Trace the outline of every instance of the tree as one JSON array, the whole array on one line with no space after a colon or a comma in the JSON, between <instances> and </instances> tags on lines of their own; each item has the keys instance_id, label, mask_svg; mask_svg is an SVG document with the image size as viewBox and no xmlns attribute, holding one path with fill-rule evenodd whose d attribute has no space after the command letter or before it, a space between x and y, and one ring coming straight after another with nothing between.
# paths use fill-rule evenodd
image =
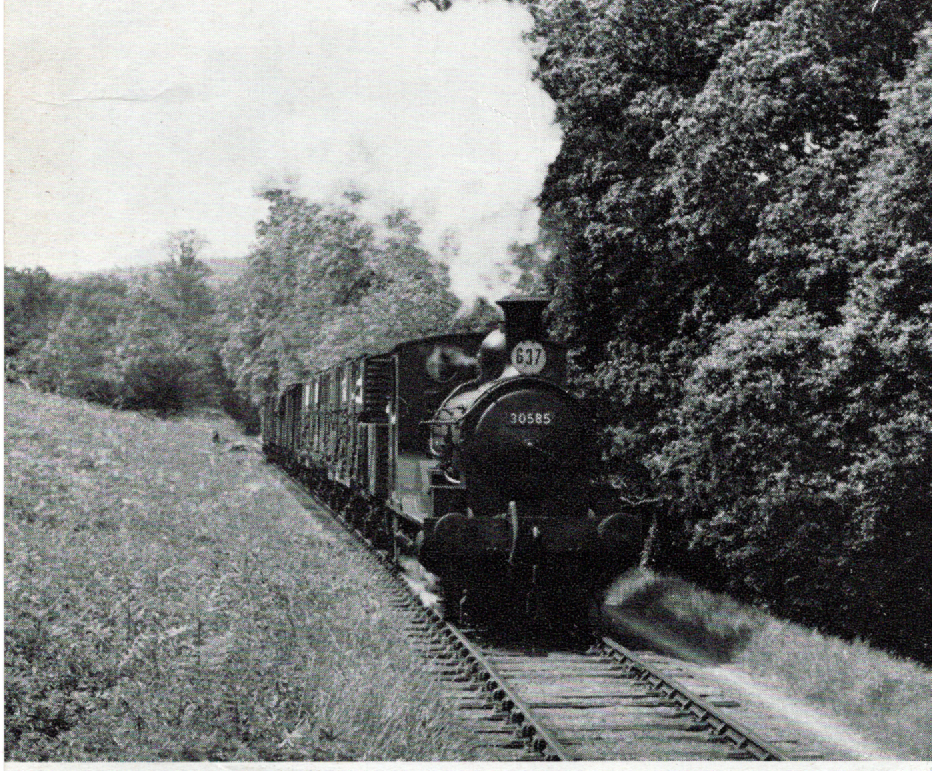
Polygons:
<instances>
[{"instance_id":1,"label":"tree","mask_svg":"<svg viewBox=\"0 0 932 771\"><path fill-rule=\"evenodd\" d=\"M198 323L210 316L214 310L214 302L211 291L206 282L211 270L197 257L208 241L192 229L171 233L165 244L168 260L157 267L158 283L154 291L163 311L183 324Z\"/></svg>"},{"instance_id":2,"label":"tree","mask_svg":"<svg viewBox=\"0 0 932 771\"><path fill-rule=\"evenodd\" d=\"M27 348L34 349L45 339L51 326L62 311L59 283L42 268L18 270L9 266L4 267L4 313L5 356L8 370L17 356Z\"/></svg>"},{"instance_id":3,"label":"tree","mask_svg":"<svg viewBox=\"0 0 932 771\"><path fill-rule=\"evenodd\" d=\"M708 354L697 359L665 438L663 450L650 460L660 479L670 484L669 496L681 502L680 511L693 526L693 544L710 546L730 577L730 588L755 600L764 598L784 609L798 593L802 579L826 574L815 569L822 546L843 536L838 526L841 514L830 472L840 465L837 423L831 416L836 401L824 382L823 369L828 356L818 321L798 304L782 304L760 320L735 320L722 328Z\"/></svg>"},{"instance_id":4,"label":"tree","mask_svg":"<svg viewBox=\"0 0 932 771\"><path fill-rule=\"evenodd\" d=\"M846 207L849 185L853 184L884 110L883 86L891 76L902 73L902 55L916 49L910 38L929 14L926 3L905 2L871 11L864 4L838 0L794 0L771 20L750 25L746 35L725 52L700 93L691 101L656 150L659 157L668 159L669 169L661 188L674 202L667 222L673 249L698 272L707 288L705 305L714 318L725 322L735 314L762 314L793 292L820 309L830 321L844 299L848 270L837 254L833 222ZM761 278L768 295L761 297Z\"/></svg>"},{"instance_id":5,"label":"tree","mask_svg":"<svg viewBox=\"0 0 932 771\"><path fill-rule=\"evenodd\" d=\"M863 266L872 260L889 258L904 243L916 244L932 242L932 188L929 183L932 166L932 97L929 86L932 76L932 22L916 36L917 53L901 80L889 82L881 95L889 104L889 109L879 126L875 151L860 175L859 186L853 195L852 218L843 225L847 235L846 247Z\"/></svg>"},{"instance_id":6,"label":"tree","mask_svg":"<svg viewBox=\"0 0 932 771\"><path fill-rule=\"evenodd\" d=\"M850 558L852 574L861 577L860 589L865 597L858 620L864 627L876 622L876 608L882 608L884 621L873 631L874 637L932 662L932 594L927 581L928 556L932 551L932 522L927 503L932 493L932 207L932 23L917 36L918 52L901 80L891 83L884 93L891 106L879 125L876 148L853 194L849 218L839 223L840 239L853 266L853 278L836 343L837 358L832 376L846 385L849 398L843 415L846 440L859 449L847 475L861 493L853 515L860 546Z\"/></svg>"},{"instance_id":7,"label":"tree","mask_svg":"<svg viewBox=\"0 0 932 771\"><path fill-rule=\"evenodd\" d=\"M546 239L554 255L546 273L555 295L553 314L556 329L575 349L576 380L604 428L606 471L630 498L653 498L644 460L656 448L657 428L672 399L676 400L683 373L719 317L707 310L725 306L720 295L733 276L716 263L687 258L673 240L668 220L676 200L668 184L671 156L658 153L666 137L705 86L722 56L753 22L773 17L781 3L712 3L696 0L618 0L594 5L573 0L534 4L535 34L544 45L536 74L557 104L557 116L564 131L564 144L548 175L541 198Z\"/></svg>"},{"instance_id":8,"label":"tree","mask_svg":"<svg viewBox=\"0 0 932 771\"><path fill-rule=\"evenodd\" d=\"M85 278L62 283L61 295L64 311L33 359L35 385L54 391L111 404L118 403L120 399L122 374L118 363L121 334L132 315L128 284L115 276L92 275Z\"/></svg>"},{"instance_id":9,"label":"tree","mask_svg":"<svg viewBox=\"0 0 932 771\"><path fill-rule=\"evenodd\" d=\"M715 575L733 589L802 619L929 657L931 607L920 576L932 539L921 502L930 496L930 391L932 182L929 31L913 37L930 19L932 6L915 0L870 5L852 0L721 2L611 0L596 5L570 0L534 3L535 31L543 43L537 75L556 102L565 140L540 197L553 258L547 278L555 290L557 328L576 349L576 382L591 401L605 433L604 468L627 498L666 500L663 565L676 568L691 560L708 582Z\"/></svg>"},{"instance_id":10,"label":"tree","mask_svg":"<svg viewBox=\"0 0 932 771\"><path fill-rule=\"evenodd\" d=\"M221 336L216 326L214 292L206 282L211 270L197 258L207 241L194 230L171 233L165 243L168 259L156 267L154 281L144 277L131 290L133 314L124 331L120 349L121 367L124 377L124 406L138 409L149 408L163 414L194 404L221 405L227 397L228 386L218 351Z\"/></svg>"},{"instance_id":11,"label":"tree","mask_svg":"<svg viewBox=\"0 0 932 771\"><path fill-rule=\"evenodd\" d=\"M310 202L284 190L270 190L262 194L270 203L268 217L257 225L257 239L239 298L228 310L234 327L223 348L224 363L235 376L238 390L256 400L264 390L274 390L344 357L388 349L401 340L449 330L458 304L447 288L448 280L443 265L432 260L420 242L420 228L407 211L390 212L380 223L369 222L359 214L360 195L354 191L337 203Z\"/></svg>"},{"instance_id":12,"label":"tree","mask_svg":"<svg viewBox=\"0 0 932 771\"><path fill-rule=\"evenodd\" d=\"M664 188L668 159L657 155L657 147L696 94L701 91L722 54L752 20L772 14L773 3L710 3L697 0L619 0L594 5L576 0L535 4L535 34L546 43L536 75L557 103L557 116L564 131L564 144L547 177L542 195L544 222L558 245L552 268L560 327L570 342L580 348L580 365L590 368L605 358L607 344L618 336L635 345L662 348L680 333L681 316L688 310L703 277L670 246L667 223L673 199Z\"/></svg>"}]
</instances>

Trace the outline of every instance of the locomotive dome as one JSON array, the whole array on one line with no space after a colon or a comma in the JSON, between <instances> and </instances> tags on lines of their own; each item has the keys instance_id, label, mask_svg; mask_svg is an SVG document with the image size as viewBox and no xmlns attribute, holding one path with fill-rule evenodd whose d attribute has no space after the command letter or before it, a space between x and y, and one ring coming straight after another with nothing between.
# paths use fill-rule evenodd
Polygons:
<instances>
[{"instance_id":1,"label":"locomotive dome","mask_svg":"<svg viewBox=\"0 0 932 771\"><path fill-rule=\"evenodd\" d=\"M480 382L484 382L498 377L503 371L508 360L508 351L504 332L499 329L495 329L486 336L482 342L479 354Z\"/></svg>"}]
</instances>

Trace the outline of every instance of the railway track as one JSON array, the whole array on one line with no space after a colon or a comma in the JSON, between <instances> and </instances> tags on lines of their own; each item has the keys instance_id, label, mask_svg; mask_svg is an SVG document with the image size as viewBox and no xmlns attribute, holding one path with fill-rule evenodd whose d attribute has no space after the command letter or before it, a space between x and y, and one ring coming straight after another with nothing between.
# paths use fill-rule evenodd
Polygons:
<instances>
[{"instance_id":1,"label":"railway track","mask_svg":"<svg viewBox=\"0 0 932 771\"><path fill-rule=\"evenodd\" d=\"M793 737L766 741L719 708L738 705L714 689L710 693L694 694L657 666L651 666L607 636L587 650L533 650L484 644L447 625L449 631L434 633L435 647L427 650L428 655L442 649L445 663L439 673L457 710L490 710L500 722L496 732L510 738L495 748L520 748L546 760L753 760L813 759L821 756L810 751L798 752Z\"/></svg>"},{"instance_id":2,"label":"railway track","mask_svg":"<svg viewBox=\"0 0 932 771\"><path fill-rule=\"evenodd\" d=\"M424 656L426 669L431 672L450 708L476 735L484 755L499 760L804 760L825 758L819 747L801 740L767 715L746 710L717 683L700 678L679 660L649 652L632 652L610 636L592 637L592 644L560 646L519 639L503 640L480 630L458 628L444 619L435 607L423 604L396 565L322 500L311 497L363 543L392 576L392 606L406 617L406 631L413 646Z\"/></svg>"}]
</instances>

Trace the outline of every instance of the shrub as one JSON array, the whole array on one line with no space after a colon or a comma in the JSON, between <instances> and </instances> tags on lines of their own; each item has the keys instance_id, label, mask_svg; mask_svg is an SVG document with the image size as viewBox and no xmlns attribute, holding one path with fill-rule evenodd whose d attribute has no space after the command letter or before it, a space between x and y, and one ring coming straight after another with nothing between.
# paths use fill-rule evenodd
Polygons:
<instances>
[{"instance_id":1,"label":"shrub","mask_svg":"<svg viewBox=\"0 0 932 771\"><path fill-rule=\"evenodd\" d=\"M151 409L162 415L180 412L184 408L189 385L190 362L182 357L173 355L141 356L126 369L123 386L125 394L124 406L133 409Z\"/></svg>"},{"instance_id":2,"label":"shrub","mask_svg":"<svg viewBox=\"0 0 932 771\"><path fill-rule=\"evenodd\" d=\"M922 336L894 344L887 335L892 329L864 303L848 307L846 325L824 329L797 304L783 304L763 319L734 321L723 328L708 355L698 359L676 414L671 439L651 463L665 481L691 536L693 548L709 548L724 572L730 589L743 597L767 603L781 614L848 636L861 636L926 660L932 659L932 608L926 578L931 529L925 503L932 494L932 417L923 376L908 364L923 350Z\"/></svg>"}]
</instances>

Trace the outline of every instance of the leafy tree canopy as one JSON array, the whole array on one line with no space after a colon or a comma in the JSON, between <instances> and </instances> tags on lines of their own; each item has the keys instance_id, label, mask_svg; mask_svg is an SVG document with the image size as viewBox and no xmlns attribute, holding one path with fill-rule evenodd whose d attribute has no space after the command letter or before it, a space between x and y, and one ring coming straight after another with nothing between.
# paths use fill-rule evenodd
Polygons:
<instances>
[{"instance_id":1,"label":"leafy tree canopy","mask_svg":"<svg viewBox=\"0 0 932 771\"><path fill-rule=\"evenodd\" d=\"M370 351L386 350L404 339L449 331L459 304L449 290L445 266L432 260L420 242L420 228L407 211L398 210L373 223L359 213L362 197L354 190L339 203L310 202L286 190L269 190L262 195L270 202L268 217L257 225L257 243L251 254L241 294L230 307L228 322L232 331L224 347L225 362L243 392L256 397L262 390L279 387L341 359Z\"/></svg>"},{"instance_id":2,"label":"leafy tree canopy","mask_svg":"<svg viewBox=\"0 0 932 771\"><path fill-rule=\"evenodd\" d=\"M651 557L667 568L699 563L697 572L800 618L932 656L932 628L909 611L918 602L932 616L921 555L932 547L932 524L920 501L929 499L932 462L932 308L930 260L932 225L932 66L930 60L932 6L918 0L872 3L849 0L674 0L539 1L531 3L540 53L537 77L555 100L565 140L540 197L554 257L546 278L555 291L557 328L576 349L577 384L591 398L604 430L605 467L627 498L665 501L656 516L667 540ZM889 581L892 574L911 587L908 601Z\"/></svg>"}]
</instances>

